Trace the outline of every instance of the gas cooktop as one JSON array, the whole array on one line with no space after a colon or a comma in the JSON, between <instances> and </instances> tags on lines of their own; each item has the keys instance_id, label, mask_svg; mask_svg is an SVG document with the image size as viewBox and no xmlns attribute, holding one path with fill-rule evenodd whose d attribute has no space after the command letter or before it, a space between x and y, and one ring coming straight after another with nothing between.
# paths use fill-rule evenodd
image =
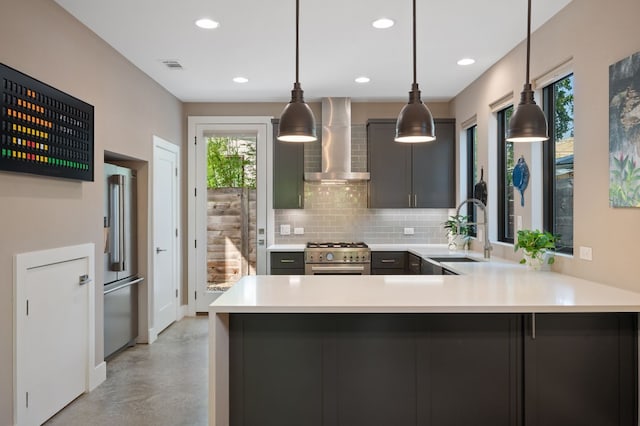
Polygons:
<instances>
[{"instance_id":1,"label":"gas cooktop","mask_svg":"<svg viewBox=\"0 0 640 426\"><path fill-rule=\"evenodd\" d=\"M306 247L309 248L368 248L367 244L363 242L308 242Z\"/></svg>"}]
</instances>

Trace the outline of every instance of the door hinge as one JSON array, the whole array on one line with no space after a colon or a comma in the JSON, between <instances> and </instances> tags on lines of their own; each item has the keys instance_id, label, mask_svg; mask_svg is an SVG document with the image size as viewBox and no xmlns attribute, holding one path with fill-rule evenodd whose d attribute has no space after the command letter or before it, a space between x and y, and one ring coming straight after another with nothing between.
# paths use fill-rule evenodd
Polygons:
<instances>
[{"instance_id":1,"label":"door hinge","mask_svg":"<svg viewBox=\"0 0 640 426\"><path fill-rule=\"evenodd\" d=\"M178 174L178 170L179 169L175 168L175 175L177 178Z\"/></svg>"},{"instance_id":2,"label":"door hinge","mask_svg":"<svg viewBox=\"0 0 640 426\"><path fill-rule=\"evenodd\" d=\"M30 301L26 300L26 314L28 317L29 313L29 302Z\"/></svg>"},{"instance_id":3,"label":"door hinge","mask_svg":"<svg viewBox=\"0 0 640 426\"><path fill-rule=\"evenodd\" d=\"M194 299L197 300L197 291L194 291Z\"/></svg>"},{"instance_id":4,"label":"door hinge","mask_svg":"<svg viewBox=\"0 0 640 426\"><path fill-rule=\"evenodd\" d=\"M176 289L175 292L176 298L178 298L178 289Z\"/></svg>"},{"instance_id":5,"label":"door hinge","mask_svg":"<svg viewBox=\"0 0 640 426\"><path fill-rule=\"evenodd\" d=\"M30 393L26 392L26 408L30 407L29 406L29 394Z\"/></svg>"},{"instance_id":6,"label":"door hinge","mask_svg":"<svg viewBox=\"0 0 640 426\"><path fill-rule=\"evenodd\" d=\"M194 197L197 197L197 188L194 188Z\"/></svg>"},{"instance_id":7,"label":"door hinge","mask_svg":"<svg viewBox=\"0 0 640 426\"><path fill-rule=\"evenodd\" d=\"M175 232L175 236L178 237L178 230L176 227Z\"/></svg>"},{"instance_id":8,"label":"door hinge","mask_svg":"<svg viewBox=\"0 0 640 426\"><path fill-rule=\"evenodd\" d=\"M197 248L197 240L194 240L194 248Z\"/></svg>"},{"instance_id":9,"label":"door hinge","mask_svg":"<svg viewBox=\"0 0 640 426\"><path fill-rule=\"evenodd\" d=\"M197 136L194 136L194 145L197 145Z\"/></svg>"}]
</instances>

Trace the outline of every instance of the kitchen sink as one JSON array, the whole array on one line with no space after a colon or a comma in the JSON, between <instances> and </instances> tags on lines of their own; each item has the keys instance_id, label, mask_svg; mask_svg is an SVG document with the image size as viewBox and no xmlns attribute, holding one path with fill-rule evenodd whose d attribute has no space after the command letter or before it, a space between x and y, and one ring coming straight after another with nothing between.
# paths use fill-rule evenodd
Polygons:
<instances>
[{"instance_id":1,"label":"kitchen sink","mask_svg":"<svg viewBox=\"0 0 640 426\"><path fill-rule=\"evenodd\" d=\"M478 262L478 260L476 259L465 256L439 256L437 257L428 257L435 262Z\"/></svg>"}]
</instances>

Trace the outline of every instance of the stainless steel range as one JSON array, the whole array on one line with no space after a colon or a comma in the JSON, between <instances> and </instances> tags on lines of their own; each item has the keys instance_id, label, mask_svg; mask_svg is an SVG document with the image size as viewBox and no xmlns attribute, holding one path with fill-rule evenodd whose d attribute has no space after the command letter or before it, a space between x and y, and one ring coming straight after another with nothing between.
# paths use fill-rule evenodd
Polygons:
<instances>
[{"instance_id":1,"label":"stainless steel range","mask_svg":"<svg viewBox=\"0 0 640 426\"><path fill-rule=\"evenodd\" d=\"M371 271L371 259L369 246L362 242L341 242L335 243L329 242L325 243L309 242L305 249L305 275L370 275Z\"/></svg>"}]
</instances>

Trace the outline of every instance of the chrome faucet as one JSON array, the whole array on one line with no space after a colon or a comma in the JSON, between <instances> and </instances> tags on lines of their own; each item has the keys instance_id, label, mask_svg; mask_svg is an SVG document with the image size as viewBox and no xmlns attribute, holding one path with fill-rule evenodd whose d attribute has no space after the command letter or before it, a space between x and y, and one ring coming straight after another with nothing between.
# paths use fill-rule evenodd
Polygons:
<instances>
[{"instance_id":1,"label":"chrome faucet","mask_svg":"<svg viewBox=\"0 0 640 426\"><path fill-rule=\"evenodd\" d=\"M488 219L487 206L483 202L478 199L474 198L470 198L461 202L456 211L456 217L459 217L462 206L468 203L472 203L481 208L483 212L484 219L482 223L477 222L470 222L466 225L484 225L484 259L490 259L490 253L493 248L489 241L488 223Z\"/></svg>"}]
</instances>

